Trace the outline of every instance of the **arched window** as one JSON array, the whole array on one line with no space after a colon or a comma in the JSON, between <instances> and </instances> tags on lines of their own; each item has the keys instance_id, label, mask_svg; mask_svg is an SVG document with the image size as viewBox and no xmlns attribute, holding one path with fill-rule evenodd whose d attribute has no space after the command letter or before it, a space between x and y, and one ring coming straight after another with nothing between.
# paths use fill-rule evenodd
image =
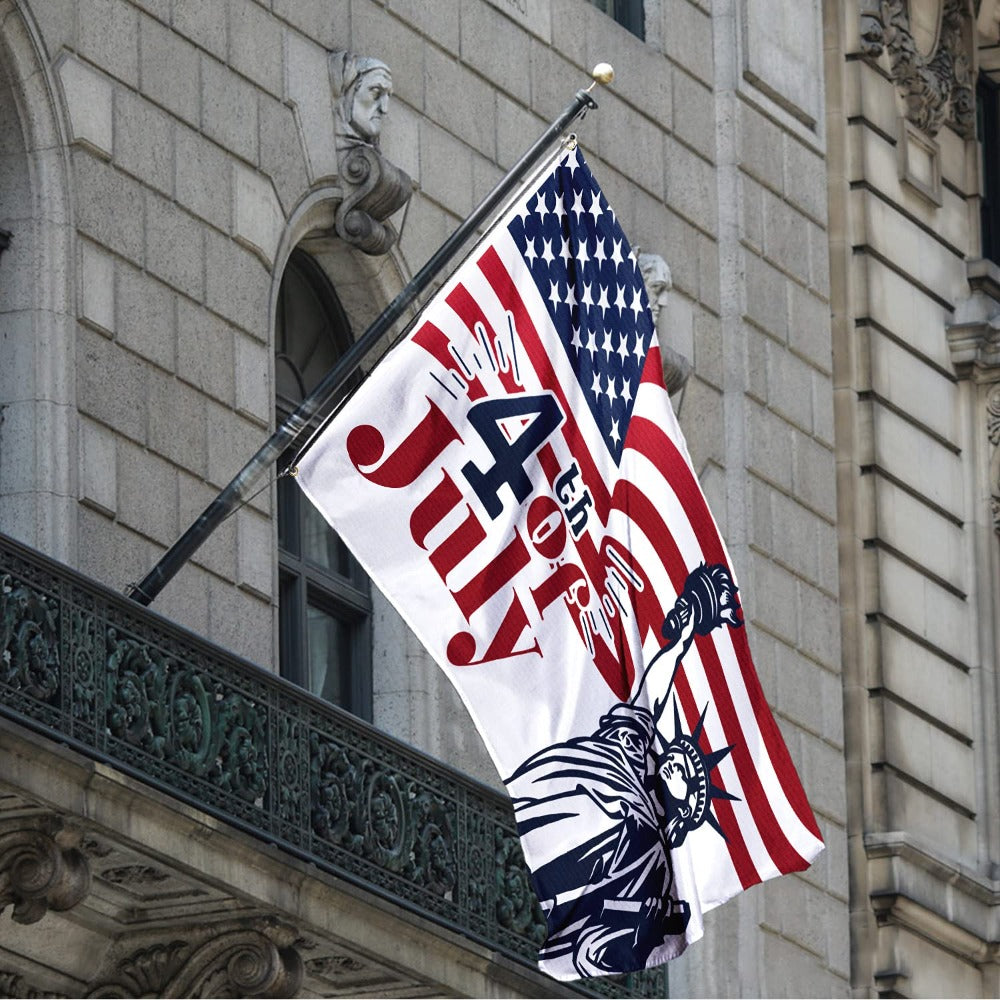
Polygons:
<instances>
[{"instance_id":1,"label":"arched window","mask_svg":"<svg viewBox=\"0 0 1000 1000\"><path fill-rule=\"evenodd\" d=\"M315 694L370 720L371 716L370 624L371 606L369 581L350 553L290 477L278 480L280 670L282 675ZM295 409L352 342L348 320L329 280L312 257L297 249L290 256L278 294L275 337L276 414L279 422Z\"/></svg>"}]
</instances>

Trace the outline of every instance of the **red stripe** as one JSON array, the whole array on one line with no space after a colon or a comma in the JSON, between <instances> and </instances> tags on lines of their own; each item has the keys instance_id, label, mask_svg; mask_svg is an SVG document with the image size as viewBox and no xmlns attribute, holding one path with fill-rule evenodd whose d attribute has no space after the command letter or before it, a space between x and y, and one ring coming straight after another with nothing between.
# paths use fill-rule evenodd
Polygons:
<instances>
[{"instance_id":1,"label":"red stripe","mask_svg":"<svg viewBox=\"0 0 1000 1000\"><path fill-rule=\"evenodd\" d=\"M649 499L629 482L620 481L615 497L615 506L627 514L657 549L676 592L680 593L687 578L687 571L682 557L666 525ZM726 836L729 853L743 889L760 882L761 878L750 854L732 804L726 799L713 799L713 807ZM696 704L683 662L674 680L689 733L696 724L704 707ZM710 752L712 747L704 731L700 743L703 752ZM699 654L704 657L703 646L711 642L705 637L696 637ZM724 784L719 776L713 775L709 777L714 785L725 791ZM661 622L667 611L661 606L658 613ZM726 733L728 742L733 742Z\"/></svg>"},{"instance_id":2,"label":"red stripe","mask_svg":"<svg viewBox=\"0 0 1000 1000\"><path fill-rule=\"evenodd\" d=\"M692 526L705 561L710 564L721 563L728 566L723 545L699 486L687 462L667 435L647 418L633 416L626 443L649 459L676 493ZM819 839L818 828L786 746L767 703L754 667L744 629L731 629L730 634L757 727L783 790L799 821ZM779 870L785 873L804 869L808 865L787 841L775 819L751 761L748 779L759 788L762 822L758 820L765 842ZM724 725L729 740L729 726L739 725L738 716L727 688L714 644L711 644L711 658L706 663L713 692L722 696L718 706L721 717L725 708ZM781 838L773 844L767 833L771 831ZM716 670L718 679L713 683L712 674ZM702 639L697 646L702 653ZM741 782L746 781L740 769Z\"/></svg>"},{"instance_id":3,"label":"red stripe","mask_svg":"<svg viewBox=\"0 0 1000 1000\"><path fill-rule=\"evenodd\" d=\"M771 808L746 743L740 719L729 692L716 647L709 637L696 637L697 646L727 741L733 744L732 756L748 805L775 866L784 873L805 869L808 864L789 843ZM595 505L602 522L607 523L609 504L603 477L597 472L544 346L514 283L494 247L488 247L478 264L503 306L513 314L517 329L542 384L553 388L568 419L562 431L574 457L580 463L584 477L595 496ZM727 563L721 541L696 479L672 441L647 419L634 413L628 429L626 447L634 447L649 458L675 491L689 517L707 563ZM757 725L781 783L797 816L818 838L818 830L786 748L764 698L750 656L743 630L735 630L734 645ZM731 835L731 855L744 888L760 880L741 835L737 838L738 827L734 811L720 799L713 804L728 812L727 835ZM677 591L681 590L689 572L672 538L664 550L666 568ZM647 534L650 540L670 538L668 530L647 500L634 487L629 490L631 506L645 508L645 517L655 517ZM642 382L663 385L656 362L660 353L655 347L648 353ZM700 714L688 688L683 705L690 726Z\"/></svg>"},{"instance_id":4,"label":"red stripe","mask_svg":"<svg viewBox=\"0 0 1000 1000\"><path fill-rule=\"evenodd\" d=\"M464 285L459 282L445 298L448 304L465 324L474 340L480 341L475 332L476 324L482 324L490 346L486 348L492 355L494 351L494 340L499 338L501 344L505 343L501 335L494 331L478 303ZM519 385L514 375L513 366L507 358L507 370L501 368L497 372L498 379L509 394L515 394L523 391L523 387Z\"/></svg>"}]
</instances>

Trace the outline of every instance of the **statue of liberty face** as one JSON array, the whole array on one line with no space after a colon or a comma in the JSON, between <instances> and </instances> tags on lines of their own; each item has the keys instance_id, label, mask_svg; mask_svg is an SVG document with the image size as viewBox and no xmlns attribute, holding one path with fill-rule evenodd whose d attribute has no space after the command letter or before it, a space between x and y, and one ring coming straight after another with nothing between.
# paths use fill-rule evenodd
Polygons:
<instances>
[{"instance_id":1,"label":"statue of liberty face","mask_svg":"<svg viewBox=\"0 0 1000 1000\"><path fill-rule=\"evenodd\" d=\"M689 764L683 752L673 749L668 751L660 768L661 776L671 797L681 803L685 803L689 794Z\"/></svg>"}]
</instances>

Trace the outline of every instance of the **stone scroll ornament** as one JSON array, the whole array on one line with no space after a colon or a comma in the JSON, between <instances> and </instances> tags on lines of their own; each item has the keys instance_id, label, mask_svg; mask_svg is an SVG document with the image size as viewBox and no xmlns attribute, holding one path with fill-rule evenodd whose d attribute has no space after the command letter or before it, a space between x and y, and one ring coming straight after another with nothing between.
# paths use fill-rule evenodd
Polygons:
<instances>
[{"instance_id":1,"label":"stone scroll ornament","mask_svg":"<svg viewBox=\"0 0 1000 1000\"><path fill-rule=\"evenodd\" d=\"M0 824L0 914L10 905L12 920L22 924L36 923L50 911L61 912L70 910L86 897L90 889L91 875L87 859L77 845L79 837L72 832L64 830L58 820L51 818L33 826L16 822Z\"/></svg>"},{"instance_id":2,"label":"stone scroll ornament","mask_svg":"<svg viewBox=\"0 0 1000 1000\"><path fill-rule=\"evenodd\" d=\"M888 53L891 76L904 99L907 119L930 136L934 137L945 123L950 123L964 139L975 136L975 102L969 36L971 25L967 0L939 0L940 14L936 43L928 54L921 53L913 32L907 0L868 0L863 4L861 16L861 47L864 55L877 60L884 52Z\"/></svg>"},{"instance_id":3,"label":"stone scroll ornament","mask_svg":"<svg viewBox=\"0 0 1000 1000\"><path fill-rule=\"evenodd\" d=\"M335 230L341 238L369 255L384 255L396 242L399 235L388 219L407 203L415 187L411 178L382 155L379 147L381 131L393 90L391 73L387 65L379 60L345 51L333 52L329 59L330 81L334 100L335 130L340 178L345 194L335 214Z\"/></svg>"},{"instance_id":4,"label":"stone scroll ornament","mask_svg":"<svg viewBox=\"0 0 1000 1000\"><path fill-rule=\"evenodd\" d=\"M158 940L145 941L118 959L113 968L101 975L86 996L103 1000L121 1000L132 997L212 997L277 998L298 996L304 977L304 964L297 948L298 936L295 930L272 919L264 918L256 921L173 928ZM120 943L128 948L129 938Z\"/></svg>"},{"instance_id":5,"label":"stone scroll ornament","mask_svg":"<svg viewBox=\"0 0 1000 1000\"><path fill-rule=\"evenodd\" d=\"M990 500L990 506L995 534L1000 535L1000 385L990 391L986 401L987 417L987 431L991 449L989 478L991 495Z\"/></svg>"}]
</instances>

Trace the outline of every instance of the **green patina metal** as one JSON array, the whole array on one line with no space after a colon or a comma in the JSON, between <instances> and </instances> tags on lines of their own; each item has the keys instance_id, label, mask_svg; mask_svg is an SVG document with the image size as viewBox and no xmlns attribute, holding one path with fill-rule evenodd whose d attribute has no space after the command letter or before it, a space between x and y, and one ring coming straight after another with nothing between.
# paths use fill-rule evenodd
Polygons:
<instances>
[{"instance_id":1,"label":"green patina metal","mask_svg":"<svg viewBox=\"0 0 1000 1000\"><path fill-rule=\"evenodd\" d=\"M38 730L348 880L532 966L546 927L521 851L508 799L273 675L214 646L90 580L0 535L0 714ZM579 983L581 993L615 996L666 996L666 971Z\"/></svg>"}]
</instances>

